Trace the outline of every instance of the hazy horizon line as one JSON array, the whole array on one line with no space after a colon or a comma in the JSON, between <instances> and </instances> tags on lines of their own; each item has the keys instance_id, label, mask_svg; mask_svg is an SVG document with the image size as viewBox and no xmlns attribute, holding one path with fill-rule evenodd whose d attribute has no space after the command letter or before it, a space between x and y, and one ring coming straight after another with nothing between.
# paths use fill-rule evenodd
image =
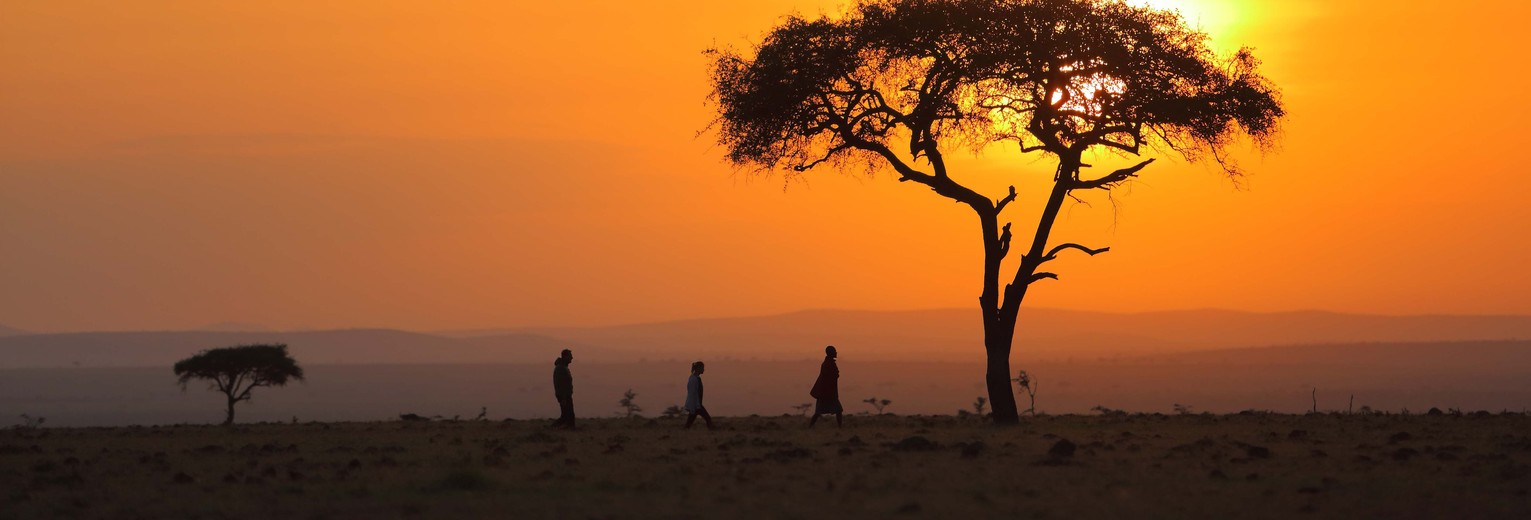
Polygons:
<instances>
[{"instance_id":1,"label":"hazy horizon line","mask_svg":"<svg viewBox=\"0 0 1531 520\"><path fill-rule=\"evenodd\" d=\"M496 325L471 327L425 328L382 325L292 326L285 327L238 321L224 321L184 327L158 327L131 329L80 329L58 330L32 329L0 321L0 332L9 328L11 336L65 334L197 332L226 333L286 333L340 331L393 331L432 335L454 335L532 333L553 329L598 329L699 322L770 318L813 313L855 313L886 314L978 311L964 307L936 307L893 309L866 309L825 307L766 313L704 317L686 317L604 323ZM1520 317L1531 318L1531 314L1503 313L1460 313L1438 312L1402 313L1357 312L1319 309L1315 308L1271 311L1265 311L1212 307L1127 311L1094 310L1060 307L1022 307L1021 312L1035 311L1128 316L1189 313L1227 313L1253 315L1321 314L1347 316L1392 318L1447 317L1476 317L1491 318Z\"/></svg>"}]
</instances>

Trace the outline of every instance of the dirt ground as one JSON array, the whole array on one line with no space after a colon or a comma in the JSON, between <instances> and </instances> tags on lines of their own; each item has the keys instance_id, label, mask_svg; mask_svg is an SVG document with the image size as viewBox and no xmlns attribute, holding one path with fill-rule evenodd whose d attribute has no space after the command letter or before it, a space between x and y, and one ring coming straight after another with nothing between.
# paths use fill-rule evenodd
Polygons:
<instances>
[{"instance_id":1,"label":"dirt ground","mask_svg":"<svg viewBox=\"0 0 1531 520\"><path fill-rule=\"evenodd\" d=\"M1106 415L1028 417L1020 427L995 428L974 417L918 416L847 417L843 430L823 422L810 431L800 416L719 418L719 430L681 430L677 419L583 419L577 432L547 430L547 421L327 423L105 428L16 428L0 431L0 519L23 518L1042 518L1529 518L1531 508L1531 416L1515 413L1450 415Z\"/></svg>"}]
</instances>

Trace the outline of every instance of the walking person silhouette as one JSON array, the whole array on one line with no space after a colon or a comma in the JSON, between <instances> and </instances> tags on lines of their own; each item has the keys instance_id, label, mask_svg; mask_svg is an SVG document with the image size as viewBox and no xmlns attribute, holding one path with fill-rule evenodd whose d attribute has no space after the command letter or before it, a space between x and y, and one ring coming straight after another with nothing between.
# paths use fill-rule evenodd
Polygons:
<instances>
[{"instance_id":1,"label":"walking person silhouette","mask_svg":"<svg viewBox=\"0 0 1531 520\"><path fill-rule=\"evenodd\" d=\"M699 360L693 363L687 385L687 395L684 408L690 413L684 427L688 430L699 415L703 418L709 430L715 429L710 415L703 405L703 384L700 376L705 370L705 364Z\"/></svg>"},{"instance_id":2,"label":"walking person silhouette","mask_svg":"<svg viewBox=\"0 0 1531 520\"><path fill-rule=\"evenodd\" d=\"M822 414L835 414L837 427L843 426L842 418L843 408L839 400L838 385L839 371L836 362L837 352L834 346L825 347L826 356L821 366L820 374L810 392L810 396L816 399L814 413L810 421L809 427L812 428Z\"/></svg>"},{"instance_id":3,"label":"walking person silhouette","mask_svg":"<svg viewBox=\"0 0 1531 520\"><path fill-rule=\"evenodd\" d=\"M560 417L550 426L557 428L575 429L575 420L572 401L573 381L569 366L573 359L571 350L564 349L554 363L553 380L555 395L560 407Z\"/></svg>"}]
</instances>

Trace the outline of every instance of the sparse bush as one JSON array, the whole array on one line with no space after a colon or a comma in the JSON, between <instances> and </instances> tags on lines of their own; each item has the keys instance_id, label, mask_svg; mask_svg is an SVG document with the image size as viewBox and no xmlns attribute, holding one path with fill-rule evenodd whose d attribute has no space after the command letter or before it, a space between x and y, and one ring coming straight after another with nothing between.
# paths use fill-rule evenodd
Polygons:
<instances>
[{"instance_id":1,"label":"sparse bush","mask_svg":"<svg viewBox=\"0 0 1531 520\"><path fill-rule=\"evenodd\" d=\"M1012 380L1017 383L1019 390L1029 397L1029 408L1021 413L1030 413L1034 418L1037 414L1035 404L1035 397L1038 387L1038 382L1025 371L1021 369L1017 378Z\"/></svg>"},{"instance_id":2,"label":"sparse bush","mask_svg":"<svg viewBox=\"0 0 1531 520\"><path fill-rule=\"evenodd\" d=\"M1127 415L1126 411L1109 408L1102 405L1098 405L1090 409L1105 416L1123 416Z\"/></svg>"},{"instance_id":3,"label":"sparse bush","mask_svg":"<svg viewBox=\"0 0 1531 520\"><path fill-rule=\"evenodd\" d=\"M664 410L661 414L661 418L678 418L686 415L686 411L679 405L671 405Z\"/></svg>"},{"instance_id":4,"label":"sparse bush","mask_svg":"<svg viewBox=\"0 0 1531 520\"><path fill-rule=\"evenodd\" d=\"M978 396L973 404L974 409L976 414L981 417L985 415L985 409L987 405L987 398L982 396Z\"/></svg>"},{"instance_id":5,"label":"sparse bush","mask_svg":"<svg viewBox=\"0 0 1531 520\"><path fill-rule=\"evenodd\" d=\"M1193 412L1191 406L1178 403L1174 403L1173 408L1174 412L1179 415L1189 415Z\"/></svg>"},{"instance_id":6,"label":"sparse bush","mask_svg":"<svg viewBox=\"0 0 1531 520\"><path fill-rule=\"evenodd\" d=\"M638 395L632 389L628 389L624 394L622 399L619 400L619 405L624 409L625 417L641 417L640 413L642 410L641 406L636 404L635 399Z\"/></svg>"},{"instance_id":7,"label":"sparse bush","mask_svg":"<svg viewBox=\"0 0 1531 520\"><path fill-rule=\"evenodd\" d=\"M792 408L798 412L800 416L805 416L813 409L814 405L813 403L803 403L798 405L792 406Z\"/></svg>"},{"instance_id":8,"label":"sparse bush","mask_svg":"<svg viewBox=\"0 0 1531 520\"><path fill-rule=\"evenodd\" d=\"M28 414L19 414L22 422L14 426L15 429L28 430L40 428L45 423L46 419L45 417L33 417Z\"/></svg>"},{"instance_id":9,"label":"sparse bush","mask_svg":"<svg viewBox=\"0 0 1531 520\"><path fill-rule=\"evenodd\" d=\"M891 400L885 399L879 399L875 397L871 397L862 401L872 406L876 411L878 415L883 415L885 407L891 404Z\"/></svg>"}]
</instances>

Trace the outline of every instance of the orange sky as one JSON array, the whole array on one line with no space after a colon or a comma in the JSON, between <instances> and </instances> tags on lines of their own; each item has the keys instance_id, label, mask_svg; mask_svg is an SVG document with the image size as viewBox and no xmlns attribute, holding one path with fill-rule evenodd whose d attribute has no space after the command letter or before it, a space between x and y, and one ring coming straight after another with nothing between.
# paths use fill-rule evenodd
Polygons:
<instances>
[{"instance_id":1,"label":"orange sky","mask_svg":"<svg viewBox=\"0 0 1531 520\"><path fill-rule=\"evenodd\" d=\"M709 122L705 47L749 44L785 13L837 10L837 1L509 2L132 2L53 0L0 2L0 324L35 330L182 328L229 320L278 327L379 326L430 329L540 324L590 324L780 312L806 308L890 309L977 306L980 249L976 221L966 209L906 183L823 171L792 185L733 173L701 130ZM1211 32L1218 47L1255 46L1291 112L1279 152L1244 160L1252 174L1241 191L1208 167L1161 160L1112 202L1100 197L1067 208L1056 238L1113 248L1107 255L1058 261L1062 280L1037 286L1026 305L1124 311L1213 307L1252 310L1320 309L1381 313L1531 313L1530 175L1520 152L1531 148L1531 81L1523 25L1531 6L1519 1L1478 2L1452 12L1433 2L1247 0L1236 2L1146 0L1180 7ZM996 150L957 165L970 178L1044 177L1051 164Z\"/></svg>"}]
</instances>

